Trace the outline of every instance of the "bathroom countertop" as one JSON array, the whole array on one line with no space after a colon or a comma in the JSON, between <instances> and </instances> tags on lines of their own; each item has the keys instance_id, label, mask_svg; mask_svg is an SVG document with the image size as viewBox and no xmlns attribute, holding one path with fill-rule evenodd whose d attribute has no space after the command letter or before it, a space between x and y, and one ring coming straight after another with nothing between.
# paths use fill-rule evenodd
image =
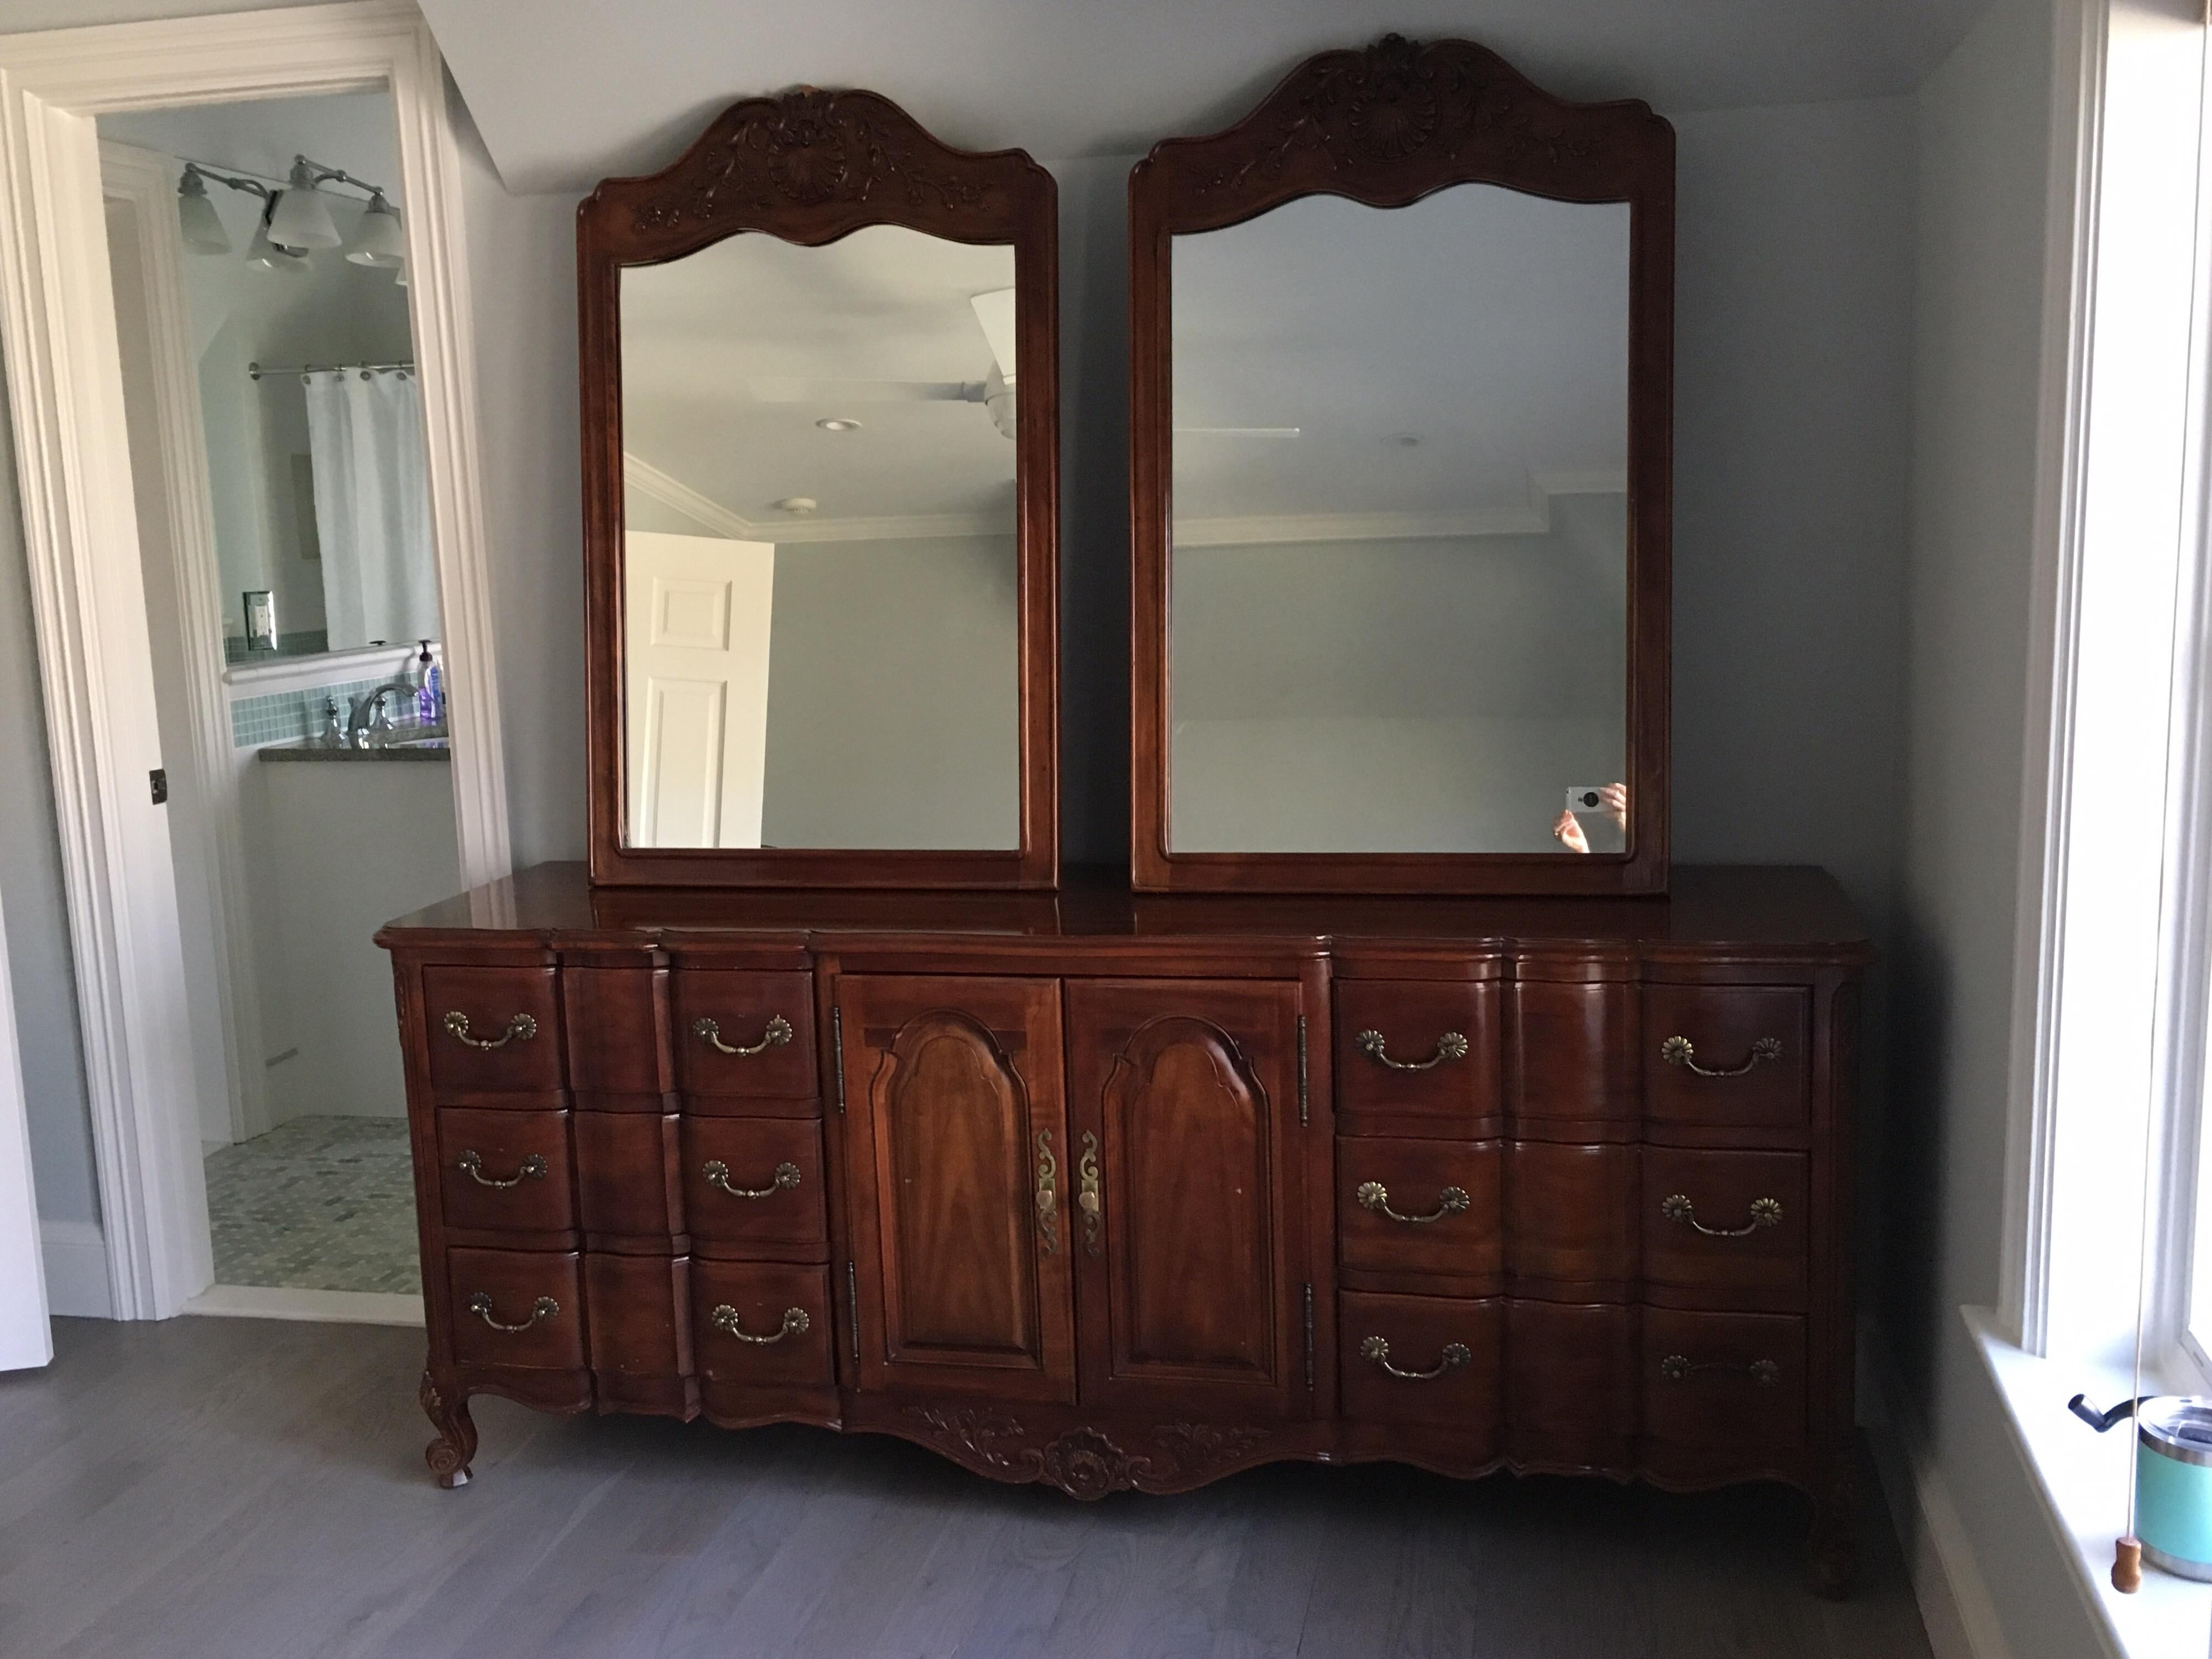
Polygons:
<instances>
[{"instance_id":1,"label":"bathroom countertop","mask_svg":"<svg viewBox=\"0 0 2212 1659\"><path fill-rule=\"evenodd\" d=\"M422 741L364 750L325 746L302 742L262 746L256 753L262 762L355 763L415 762L450 763L451 752L447 739L441 737L426 744Z\"/></svg>"}]
</instances>

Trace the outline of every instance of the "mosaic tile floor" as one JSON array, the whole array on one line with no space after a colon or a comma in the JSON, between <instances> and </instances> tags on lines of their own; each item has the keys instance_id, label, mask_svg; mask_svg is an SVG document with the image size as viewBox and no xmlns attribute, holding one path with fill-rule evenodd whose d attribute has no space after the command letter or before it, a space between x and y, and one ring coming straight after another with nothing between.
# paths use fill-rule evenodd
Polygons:
<instances>
[{"instance_id":1,"label":"mosaic tile floor","mask_svg":"<svg viewBox=\"0 0 2212 1659\"><path fill-rule=\"evenodd\" d=\"M263 1136L214 1152L205 1161L216 1281L219 1285L388 1292L420 1291L418 1252L407 1127L402 1119L308 1116L295 1120Z\"/></svg>"}]
</instances>

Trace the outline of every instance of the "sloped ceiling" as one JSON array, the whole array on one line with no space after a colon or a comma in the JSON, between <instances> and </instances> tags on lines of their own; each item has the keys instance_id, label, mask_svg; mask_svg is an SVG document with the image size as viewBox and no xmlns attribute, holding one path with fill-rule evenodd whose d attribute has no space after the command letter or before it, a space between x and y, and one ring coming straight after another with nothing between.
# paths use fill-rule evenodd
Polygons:
<instances>
[{"instance_id":1,"label":"sloped ceiling","mask_svg":"<svg viewBox=\"0 0 2212 1659\"><path fill-rule=\"evenodd\" d=\"M420 0L491 155L511 190L584 191L605 175L653 171L674 157L714 112L734 99L799 85L865 87L891 96L946 142L974 149L1021 147L1042 160L1140 154L1162 137L1211 131L1236 120L1303 57L1331 47L1364 44L1383 33L1472 38L1498 51L1546 88L1573 98L1642 97L1662 112L1859 98L1910 91L1966 32L1988 0Z\"/></svg>"}]
</instances>

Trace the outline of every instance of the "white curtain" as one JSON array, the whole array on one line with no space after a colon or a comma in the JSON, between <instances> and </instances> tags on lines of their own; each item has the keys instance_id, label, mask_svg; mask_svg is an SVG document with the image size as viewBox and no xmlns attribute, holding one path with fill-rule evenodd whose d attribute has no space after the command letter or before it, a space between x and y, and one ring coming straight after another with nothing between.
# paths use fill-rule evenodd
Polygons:
<instances>
[{"instance_id":1,"label":"white curtain","mask_svg":"<svg viewBox=\"0 0 2212 1659\"><path fill-rule=\"evenodd\" d=\"M350 369L321 370L308 375L306 387L318 538L320 544L329 648L340 651L380 641L394 644L441 636L419 383L410 373Z\"/></svg>"}]
</instances>

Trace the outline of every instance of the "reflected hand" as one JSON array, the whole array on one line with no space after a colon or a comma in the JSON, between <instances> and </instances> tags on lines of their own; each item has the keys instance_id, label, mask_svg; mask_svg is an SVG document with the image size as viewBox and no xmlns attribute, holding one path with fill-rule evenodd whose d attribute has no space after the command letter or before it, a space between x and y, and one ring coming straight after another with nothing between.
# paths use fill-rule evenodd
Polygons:
<instances>
[{"instance_id":1,"label":"reflected hand","mask_svg":"<svg viewBox=\"0 0 2212 1659\"><path fill-rule=\"evenodd\" d=\"M1622 831L1626 833L1628 808L1627 789L1625 782L1615 782L1603 787L1600 792L1601 803L1601 809L1607 814Z\"/></svg>"},{"instance_id":2,"label":"reflected hand","mask_svg":"<svg viewBox=\"0 0 2212 1659\"><path fill-rule=\"evenodd\" d=\"M1563 810L1552 829L1553 835L1569 851L1578 854L1588 854L1590 849L1584 833L1572 811Z\"/></svg>"}]
</instances>

